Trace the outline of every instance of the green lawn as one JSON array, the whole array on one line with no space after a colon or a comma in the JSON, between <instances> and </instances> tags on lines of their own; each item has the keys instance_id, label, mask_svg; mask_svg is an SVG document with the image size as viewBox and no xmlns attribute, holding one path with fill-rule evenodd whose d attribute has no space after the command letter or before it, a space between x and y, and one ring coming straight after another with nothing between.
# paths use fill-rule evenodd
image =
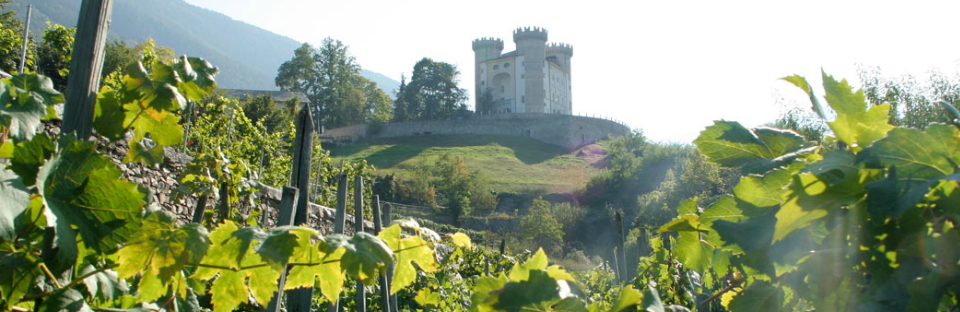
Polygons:
<instances>
[{"instance_id":1,"label":"green lawn","mask_svg":"<svg viewBox=\"0 0 960 312\"><path fill-rule=\"evenodd\" d=\"M511 192L531 190L544 190L550 192L571 192L583 186L593 174L600 171L588 161L577 156L576 152L568 153L564 148L521 137L489 135L424 135L370 140L330 149L332 156L338 160L355 161L363 158L378 168L378 174L396 174L405 179L413 178L414 170L422 164L433 164L441 156L448 153L465 158L470 170L480 170L489 180L495 190Z\"/></svg>"}]
</instances>

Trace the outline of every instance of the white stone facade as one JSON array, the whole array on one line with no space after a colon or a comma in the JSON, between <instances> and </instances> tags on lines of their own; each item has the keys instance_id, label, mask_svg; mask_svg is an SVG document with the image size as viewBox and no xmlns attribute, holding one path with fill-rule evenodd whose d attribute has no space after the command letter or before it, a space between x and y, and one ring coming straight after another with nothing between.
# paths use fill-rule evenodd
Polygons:
<instances>
[{"instance_id":1,"label":"white stone facade","mask_svg":"<svg viewBox=\"0 0 960 312\"><path fill-rule=\"evenodd\" d=\"M475 99L479 102L487 91L492 98L491 106L477 109L480 114L513 113L533 113L572 114L571 79L570 59L572 55L572 46L564 44L547 44L547 30L540 28L521 28L514 31L514 41L517 46L517 50L502 54L504 41L494 38L483 38L472 41L476 62Z\"/></svg>"}]
</instances>

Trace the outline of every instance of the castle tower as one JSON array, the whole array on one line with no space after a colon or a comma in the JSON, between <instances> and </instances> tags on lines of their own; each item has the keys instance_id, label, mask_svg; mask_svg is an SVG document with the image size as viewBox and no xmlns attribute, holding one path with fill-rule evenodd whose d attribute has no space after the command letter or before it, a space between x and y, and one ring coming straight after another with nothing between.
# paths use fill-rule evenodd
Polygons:
<instances>
[{"instance_id":1,"label":"castle tower","mask_svg":"<svg viewBox=\"0 0 960 312\"><path fill-rule=\"evenodd\" d=\"M546 58L553 61L558 65L565 69L568 73L572 73L571 72L570 60L573 55L573 49L571 45L562 43L552 43L547 46L546 51Z\"/></svg>"},{"instance_id":2,"label":"castle tower","mask_svg":"<svg viewBox=\"0 0 960 312\"><path fill-rule=\"evenodd\" d=\"M545 71L546 43L548 39L548 35L546 30L538 27L517 28L514 32L514 41L517 47L517 54L524 57L522 73L522 78L524 82L525 98L519 99L524 103L520 106L525 107L524 112L545 112Z\"/></svg>"},{"instance_id":3,"label":"castle tower","mask_svg":"<svg viewBox=\"0 0 960 312\"><path fill-rule=\"evenodd\" d=\"M474 99L479 100L486 88L482 84L481 72L483 72L484 62L494 59L499 58L504 48L504 44L501 39L493 38L481 38L473 41L472 46L473 50L475 53L475 94Z\"/></svg>"}]
</instances>

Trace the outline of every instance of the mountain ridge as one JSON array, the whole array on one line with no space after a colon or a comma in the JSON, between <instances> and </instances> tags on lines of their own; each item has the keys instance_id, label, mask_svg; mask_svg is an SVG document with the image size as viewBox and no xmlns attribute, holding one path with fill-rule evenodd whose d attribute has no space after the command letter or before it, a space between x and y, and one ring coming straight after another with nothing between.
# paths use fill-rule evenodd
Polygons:
<instances>
[{"instance_id":1,"label":"mountain ridge","mask_svg":"<svg viewBox=\"0 0 960 312\"><path fill-rule=\"evenodd\" d=\"M239 89L278 90L273 81L280 64L292 58L294 50L303 44L296 40L229 17L225 14L190 4L182 0L114 0L110 32L112 38L140 42L151 37L159 45L173 48L176 53L203 57L219 68L218 84L222 88ZM31 33L38 34L44 29L47 21L71 27L76 25L81 0L15 0L7 5L9 9L16 11L19 18L24 18L27 5L33 4ZM400 83L379 73L364 69L361 74L374 82L390 96Z\"/></svg>"}]
</instances>

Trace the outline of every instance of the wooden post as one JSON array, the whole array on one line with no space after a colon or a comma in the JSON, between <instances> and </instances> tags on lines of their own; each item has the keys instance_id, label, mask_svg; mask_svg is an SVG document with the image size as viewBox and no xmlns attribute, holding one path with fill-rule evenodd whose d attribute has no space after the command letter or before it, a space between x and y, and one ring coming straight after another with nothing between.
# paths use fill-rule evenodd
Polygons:
<instances>
[{"instance_id":1,"label":"wooden post","mask_svg":"<svg viewBox=\"0 0 960 312\"><path fill-rule=\"evenodd\" d=\"M220 189L220 201L218 205L218 216L219 222L223 222L229 219L230 215L229 198L229 190L227 182L222 182Z\"/></svg>"},{"instance_id":2,"label":"wooden post","mask_svg":"<svg viewBox=\"0 0 960 312\"><path fill-rule=\"evenodd\" d=\"M622 275L620 271L620 267L618 259L619 258L619 254L617 248L618 247L614 247L613 252L613 263L615 275L618 282L618 283L622 283L623 282Z\"/></svg>"},{"instance_id":3,"label":"wooden post","mask_svg":"<svg viewBox=\"0 0 960 312\"><path fill-rule=\"evenodd\" d=\"M622 215L620 211L615 212L616 232L617 237L619 256L618 262L620 266L618 269L620 273L621 281L622 282L626 280L627 268L625 241L624 243L625 237L623 227Z\"/></svg>"},{"instance_id":4,"label":"wooden post","mask_svg":"<svg viewBox=\"0 0 960 312\"><path fill-rule=\"evenodd\" d=\"M208 196L205 194L199 197L197 204L195 208L192 220L193 223L202 223L205 212L207 201Z\"/></svg>"},{"instance_id":5,"label":"wooden post","mask_svg":"<svg viewBox=\"0 0 960 312\"><path fill-rule=\"evenodd\" d=\"M638 252L638 256L641 257L647 257L648 255L648 245L649 243L647 239L647 234L646 229L641 228L640 234L637 239Z\"/></svg>"},{"instance_id":6,"label":"wooden post","mask_svg":"<svg viewBox=\"0 0 960 312\"><path fill-rule=\"evenodd\" d=\"M311 155L312 151L313 126L312 117L309 109L304 109L298 114L296 124L297 124L296 135L294 143L293 166L291 173L291 180L290 185L298 189L298 198L296 208L293 214L293 225L306 224L308 220L309 208L309 197L308 199ZM311 310L311 304L313 296L313 287L295 289L287 292L287 301L286 310L289 312L305 312Z\"/></svg>"},{"instance_id":7,"label":"wooden post","mask_svg":"<svg viewBox=\"0 0 960 312\"><path fill-rule=\"evenodd\" d=\"M334 229L334 234L343 234L345 225L345 216L347 196L347 188L348 178L345 172L341 172L338 178L338 186L336 198L337 198L337 205L335 214ZM339 298L334 302L332 302L329 308L331 312L338 312L340 309Z\"/></svg>"},{"instance_id":8,"label":"wooden post","mask_svg":"<svg viewBox=\"0 0 960 312\"><path fill-rule=\"evenodd\" d=\"M27 54L28 49L29 35L29 31L31 19L32 8L32 4L29 4L27 8L26 17L26 21L24 26L23 35L23 40L21 57L19 67L19 72L20 74L24 73L25 67L25 62Z\"/></svg>"},{"instance_id":9,"label":"wooden post","mask_svg":"<svg viewBox=\"0 0 960 312\"><path fill-rule=\"evenodd\" d=\"M335 214L334 229L334 233L339 234L343 234L345 225L345 217L347 194L347 188L348 178L346 173L341 173L338 180L337 201L337 205Z\"/></svg>"},{"instance_id":10,"label":"wooden post","mask_svg":"<svg viewBox=\"0 0 960 312\"><path fill-rule=\"evenodd\" d=\"M392 222L392 216L393 204L388 202L385 206L385 209L382 214L383 220L383 224L389 226ZM391 262L388 267L386 279L389 285L392 285L393 278L394 274L395 264ZM397 294L389 295L390 301L390 308L392 312L398 312L398 303Z\"/></svg>"},{"instance_id":11,"label":"wooden post","mask_svg":"<svg viewBox=\"0 0 960 312\"><path fill-rule=\"evenodd\" d=\"M76 132L78 140L87 140L91 135L96 100L99 89L108 27L112 9L113 0L83 0L79 14L66 95L62 128L62 132L67 133Z\"/></svg>"},{"instance_id":12,"label":"wooden post","mask_svg":"<svg viewBox=\"0 0 960 312\"><path fill-rule=\"evenodd\" d=\"M383 312L391 312L390 299L390 283L385 272L380 272L379 277L381 306ZM372 209L374 225L374 231L377 235L383 230L383 224L381 218L381 207L379 199L379 195L374 195L372 203ZM388 270L392 271L395 265L391 262L388 266Z\"/></svg>"},{"instance_id":13,"label":"wooden post","mask_svg":"<svg viewBox=\"0 0 960 312\"><path fill-rule=\"evenodd\" d=\"M276 226L286 226L293 225L293 218L298 199L298 189L294 187L284 186L282 192L282 196ZM274 295L264 311L267 312L280 312L281 310L278 303L282 296L287 272L285 270L281 275L278 281L278 290Z\"/></svg>"},{"instance_id":14,"label":"wooden post","mask_svg":"<svg viewBox=\"0 0 960 312\"><path fill-rule=\"evenodd\" d=\"M392 216L393 204L389 203L388 203L384 206L383 215L382 213L383 224L387 226L391 225L392 223Z\"/></svg>"},{"instance_id":15,"label":"wooden post","mask_svg":"<svg viewBox=\"0 0 960 312\"><path fill-rule=\"evenodd\" d=\"M354 215L355 229L355 233L360 233L364 231L363 226L363 207L363 180L361 175L357 174L355 177L354 194L354 206L355 210ZM358 279L356 282L356 294L355 299L358 312L366 312L366 296L363 283Z\"/></svg>"}]
</instances>

